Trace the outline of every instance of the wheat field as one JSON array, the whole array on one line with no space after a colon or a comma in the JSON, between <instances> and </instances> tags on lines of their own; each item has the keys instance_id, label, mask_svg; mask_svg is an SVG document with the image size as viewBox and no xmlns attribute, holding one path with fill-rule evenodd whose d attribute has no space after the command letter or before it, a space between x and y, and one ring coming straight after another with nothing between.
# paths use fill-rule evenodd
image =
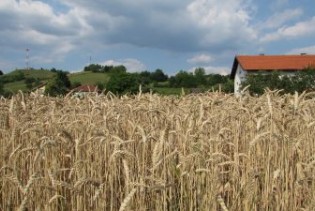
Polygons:
<instances>
[{"instance_id":1,"label":"wheat field","mask_svg":"<svg viewBox=\"0 0 315 211\"><path fill-rule=\"evenodd\" d=\"M111 94L103 96L88 96L82 99L73 98L69 96L62 98L52 98L44 96L18 94L9 99L0 99L0 211L21 210L77 210L120 210L246 210L315 210L315 93L279 96L278 92L269 91L259 98L246 95L240 98L218 93L208 93L196 95L172 96L161 96L153 94L142 94L118 97Z\"/></svg>"}]
</instances>

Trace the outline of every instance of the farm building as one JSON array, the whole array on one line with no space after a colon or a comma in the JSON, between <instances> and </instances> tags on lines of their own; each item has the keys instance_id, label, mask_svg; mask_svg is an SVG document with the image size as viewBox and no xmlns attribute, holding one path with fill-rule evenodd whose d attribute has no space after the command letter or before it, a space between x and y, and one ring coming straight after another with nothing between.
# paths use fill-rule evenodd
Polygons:
<instances>
[{"instance_id":1,"label":"farm building","mask_svg":"<svg viewBox=\"0 0 315 211\"><path fill-rule=\"evenodd\" d=\"M300 54L302 55L239 55L235 57L232 68L231 73L231 78L234 79L234 92L236 96L240 95L242 83L246 78L246 75L250 74L254 74L258 72L262 72L267 73L274 71L279 71L283 74L293 74L296 72L308 67L315 67L315 55Z\"/></svg>"},{"instance_id":2,"label":"farm building","mask_svg":"<svg viewBox=\"0 0 315 211\"><path fill-rule=\"evenodd\" d=\"M79 86L73 89L72 91L74 94L74 96L81 97L85 96L86 95L91 94L100 93L100 91L98 87L93 85L83 85Z\"/></svg>"}]
</instances>

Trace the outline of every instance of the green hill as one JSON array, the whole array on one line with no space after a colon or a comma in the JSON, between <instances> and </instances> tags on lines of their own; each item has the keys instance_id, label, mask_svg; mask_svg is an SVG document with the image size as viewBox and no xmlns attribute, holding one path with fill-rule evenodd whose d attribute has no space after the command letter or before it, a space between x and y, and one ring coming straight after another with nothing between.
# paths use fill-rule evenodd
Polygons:
<instances>
[{"instance_id":1,"label":"green hill","mask_svg":"<svg viewBox=\"0 0 315 211\"><path fill-rule=\"evenodd\" d=\"M7 92L14 93L15 93L20 90L23 91L27 91L26 83L26 80L31 78L35 80L37 85L45 83L50 79L54 77L55 73L52 72L48 70L40 69L33 69L27 70L21 69L17 69L7 74L0 76L0 80L2 80L4 84L4 88Z\"/></svg>"},{"instance_id":2,"label":"green hill","mask_svg":"<svg viewBox=\"0 0 315 211\"><path fill-rule=\"evenodd\" d=\"M47 83L51 79L57 74L49 70L41 69L32 69L28 70L18 69L4 75L0 76L0 80L4 83L4 87L5 91L11 93L15 93L19 91L19 90L24 91L28 91L26 84L26 80L32 78L36 80L36 84L33 86L35 87L39 85ZM83 85L94 85L98 83L106 84L109 79L109 75L105 73L82 72L76 73L70 73L68 76L72 84L73 83L77 82Z\"/></svg>"},{"instance_id":3,"label":"green hill","mask_svg":"<svg viewBox=\"0 0 315 211\"><path fill-rule=\"evenodd\" d=\"M107 83L109 79L109 75L105 73L94 73L89 71L87 72L81 72L69 74L69 78L71 82L71 83L78 82L82 84L83 85L94 85L98 83L103 83L101 84Z\"/></svg>"}]
</instances>

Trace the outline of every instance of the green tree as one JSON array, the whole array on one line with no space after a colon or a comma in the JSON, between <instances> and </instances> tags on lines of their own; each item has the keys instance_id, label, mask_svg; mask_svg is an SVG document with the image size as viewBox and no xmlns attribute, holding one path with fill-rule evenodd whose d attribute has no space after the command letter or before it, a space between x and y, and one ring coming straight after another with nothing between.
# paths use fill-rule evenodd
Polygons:
<instances>
[{"instance_id":1,"label":"green tree","mask_svg":"<svg viewBox=\"0 0 315 211\"><path fill-rule=\"evenodd\" d=\"M250 93L255 94L263 94L264 89L268 88L272 90L283 90L284 93L291 93L298 92L300 93L306 90L314 90L315 86L315 68L307 68L298 72L290 75L281 75L278 71L274 71L271 73L263 73L251 74L246 77L246 81L242 85L243 88L249 85L249 89Z\"/></svg>"},{"instance_id":2,"label":"green tree","mask_svg":"<svg viewBox=\"0 0 315 211\"><path fill-rule=\"evenodd\" d=\"M40 79L32 77L29 77L25 79L25 83L27 88L30 90L35 87L39 85L40 83Z\"/></svg>"},{"instance_id":3,"label":"green tree","mask_svg":"<svg viewBox=\"0 0 315 211\"><path fill-rule=\"evenodd\" d=\"M152 73L151 74L151 79L152 81L163 82L168 80L168 76L165 74L164 74L163 70L159 69L157 69Z\"/></svg>"},{"instance_id":4,"label":"green tree","mask_svg":"<svg viewBox=\"0 0 315 211\"><path fill-rule=\"evenodd\" d=\"M84 67L84 71L99 72L103 72L104 67L102 65L96 64L91 64L88 66Z\"/></svg>"},{"instance_id":5,"label":"green tree","mask_svg":"<svg viewBox=\"0 0 315 211\"><path fill-rule=\"evenodd\" d=\"M151 83L152 82L151 77L151 73L148 71L142 71L139 75L139 79L141 84L143 85L147 85Z\"/></svg>"},{"instance_id":6,"label":"green tree","mask_svg":"<svg viewBox=\"0 0 315 211\"><path fill-rule=\"evenodd\" d=\"M2 81L0 81L0 96L3 96L4 94L4 85Z\"/></svg>"},{"instance_id":7,"label":"green tree","mask_svg":"<svg viewBox=\"0 0 315 211\"><path fill-rule=\"evenodd\" d=\"M3 71L1 69L0 72L0 76L3 75Z\"/></svg>"},{"instance_id":8,"label":"green tree","mask_svg":"<svg viewBox=\"0 0 315 211\"><path fill-rule=\"evenodd\" d=\"M118 72L120 73L112 74L106 86L106 89L116 94L135 93L138 91L139 84L138 79L138 78L135 74L123 72Z\"/></svg>"},{"instance_id":9,"label":"green tree","mask_svg":"<svg viewBox=\"0 0 315 211\"><path fill-rule=\"evenodd\" d=\"M228 83L229 79L229 77L227 76L222 75L218 74L210 74L208 75L207 76L207 85L210 86L214 86L218 84L223 84Z\"/></svg>"},{"instance_id":10,"label":"green tree","mask_svg":"<svg viewBox=\"0 0 315 211\"><path fill-rule=\"evenodd\" d=\"M189 73L185 71L179 71L175 76L170 78L169 82L171 87L177 87L192 88L196 88L198 84L197 83L196 79L192 73Z\"/></svg>"},{"instance_id":11,"label":"green tree","mask_svg":"<svg viewBox=\"0 0 315 211\"><path fill-rule=\"evenodd\" d=\"M110 72L116 74L122 73L126 73L127 71L126 67L123 65L117 65L119 66L114 66L111 70Z\"/></svg>"},{"instance_id":12,"label":"green tree","mask_svg":"<svg viewBox=\"0 0 315 211\"><path fill-rule=\"evenodd\" d=\"M71 83L67 75L67 72L61 71L57 71L57 75L51 80L50 80L46 86L45 90L45 94L47 94L51 96L57 96L66 94L70 87L71 87Z\"/></svg>"},{"instance_id":13,"label":"green tree","mask_svg":"<svg viewBox=\"0 0 315 211\"><path fill-rule=\"evenodd\" d=\"M206 85L206 81L207 83L206 78L205 69L203 68L196 68L194 72L195 77L196 81L196 82L199 86L202 85Z\"/></svg>"}]
</instances>

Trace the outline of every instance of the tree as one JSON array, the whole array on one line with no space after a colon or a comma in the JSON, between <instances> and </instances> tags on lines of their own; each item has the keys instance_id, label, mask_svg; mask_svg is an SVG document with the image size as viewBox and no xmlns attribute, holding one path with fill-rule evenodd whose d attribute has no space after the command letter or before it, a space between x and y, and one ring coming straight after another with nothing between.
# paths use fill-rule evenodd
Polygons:
<instances>
[{"instance_id":1,"label":"tree","mask_svg":"<svg viewBox=\"0 0 315 211\"><path fill-rule=\"evenodd\" d=\"M112 73L117 74L122 73L126 73L127 71L126 67L123 65L117 65L119 66L115 66L109 71Z\"/></svg>"},{"instance_id":2,"label":"tree","mask_svg":"<svg viewBox=\"0 0 315 211\"><path fill-rule=\"evenodd\" d=\"M55 96L62 95L66 94L68 90L71 86L71 83L68 77L66 72L62 71L57 71L57 75L51 80L50 80L46 86L45 91L45 93L51 96Z\"/></svg>"},{"instance_id":3,"label":"tree","mask_svg":"<svg viewBox=\"0 0 315 211\"><path fill-rule=\"evenodd\" d=\"M314 82L315 82L315 68L306 68L306 69L299 71L295 74L289 75L282 75L277 71L275 71L270 74L266 74L260 73L248 75L245 82L241 83L243 88L250 85L248 89L250 93L255 94L263 94L266 87L272 90L278 89L279 90L283 90L284 93L291 93L298 92L300 93L306 90L314 90L315 88Z\"/></svg>"},{"instance_id":4,"label":"tree","mask_svg":"<svg viewBox=\"0 0 315 211\"><path fill-rule=\"evenodd\" d=\"M148 71L144 71L140 73L139 76L140 83L143 85L147 85L151 83L152 82L151 77L151 73Z\"/></svg>"},{"instance_id":5,"label":"tree","mask_svg":"<svg viewBox=\"0 0 315 211\"><path fill-rule=\"evenodd\" d=\"M196 81L197 84L200 85L206 85L206 81L207 83L206 78L205 69L203 68L196 68L194 72L195 77Z\"/></svg>"},{"instance_id":6,"label":"tree","mask_svg":"<svg viewBox=\"0 0 315 211\"><path fill-rule=\"evenodd\" d=\"M0 76L4 74L3 73L1 69L0 72Z\"/></svg>"},{"instance_id":7,"label":"tree","mask_svg":"<svg viewBox=\"0 0 315 211\"><path fill-rule=\"evenodd\" d=\"M36 83L36 79L32 77L28 77L30 78L26 78L25 81L26 86L29 90L33 88L34 86L35 81Z\"/></svg>"},{"instance_id":8,"label":"tree","mask_svg":"<svg viewBox=\"0 0 315 211\"><path fill-rule=\"evenodd\" d=\"M169 82L171 87L178 87L191 88L195 88L197 87L197 83L196 79L192 73L189 73L185 71L179 71L175 76L170 78Z\"/></svg>"},{"instance_id":9,"label":"tree","mask_svg":"<svg viewBox=\"0 0 315 211\"><path fill-rule=\"evenodd\" d=\"M168 76L165 74L164 74L163 70L159 69L157 69L152 73L151 74L151 80L159 82L163 82L168 80Z\"/></svg>"},{"instance_id":10,"label":"tree","mask_svg":"<svg viewBox=\"0 0 315 211\"><path fill-rule=\"evenodd\" d=\"M207 85L210 86L214 86L218 84L221 84L228 83L229 77L227 76L222 75L218 74L211 74L207 75Z\"/></svg>"},{"instance_id":11,"label":"tree","mask_svg":"<svg viewBox=\"0 0 315 211\"><path fill-rule=\"evenodd\" d=\"M103 72L104 67L102 65L96 64L91 64L88 66L84 67L84 71L99 72Z\"/></svg>"},{"instance_id":12,"label":"tree","mask_svg":"<svg viewBox=\"0 0 315 211\"><path fill-rule=\"evenodd\" d=\"M106 87L108 91L110 91L116 94L135 93L137 92L139 85L138 78L136 75L136 74L121 72L117 72L119 73L112 74L112 75L109 80Z\"/></svg>"},{"instance_id":13,"label":"tree","mask_svg":"<svg viewBox=\"0 0 315 211\"><path fill-rule=\"evenodd\" d=\"M2 81L0 81L0 96L4 95L4 86Z\"/></svg>"}]
</instances>

